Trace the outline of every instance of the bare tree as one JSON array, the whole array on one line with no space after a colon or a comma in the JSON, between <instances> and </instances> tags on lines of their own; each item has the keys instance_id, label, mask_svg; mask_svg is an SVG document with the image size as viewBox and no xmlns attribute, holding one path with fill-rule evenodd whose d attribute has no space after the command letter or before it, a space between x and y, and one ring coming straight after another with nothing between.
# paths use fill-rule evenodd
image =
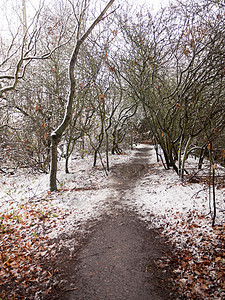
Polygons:
<instances>
[{"instance_id":1,"label":"bare tree","mask_svg":"<svg viewBox=\"0 0 225 300\"><path fill-rule=\"evenodd\" d=\"M63 121L56 130L52 132L51 161L50 186L51 191L57 190L56 176L57 174L57 147L62 135L66 129L72 117L72 107L75 94L75 84L76 80L74 74L75 66L81 46L91 33L95 27L104 17L107 11L115 0L111 0L102 11L83 35L81 35L81 32L83 24L83 18L87 9L86 5L86 1L83 9L78 19L77 30L77 40L70 60L69 67L70 89L68 100Z\"/></svg>"},{"instance_id":2,"label":"bare tree","mask_svg":"<svg viewBox=\"0 0 225 300\"><path fill-rule=\"evenodd\" d=\"M18 83L26 74L26 70L32 61L43 60L50 58L53 53L58 49L69 42L73 36L73 31L67 40L65 40L64 35L67 28L66 23L58 19L44 18L42 13L43 7L42 5L36 12L29 25L24 24L23 20L15 32L11 30L11 41L6 44L3 43L1 50L0 72L0 98L3 98L7 92L15 90ZM46 40L46 47L44 48L42 42L42 34L48 29L47 35L51 37L52 33L57 29L58 33L54 41Z\"/></svg>"}]
</instances>

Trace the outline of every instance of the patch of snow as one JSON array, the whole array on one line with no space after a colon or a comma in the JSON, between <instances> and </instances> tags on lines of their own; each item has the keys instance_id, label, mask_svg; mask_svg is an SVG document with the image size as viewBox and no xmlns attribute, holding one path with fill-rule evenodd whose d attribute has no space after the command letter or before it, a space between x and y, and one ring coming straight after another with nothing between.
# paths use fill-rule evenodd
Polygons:
<instances>
[{"instance_id":1,"label":"patch of snow","mask_svg":"<svg viewBox=\"0 0 225 300\"><path fill-rule=\"evenodd\" d=\"M194 222L193 230L193 234L201 239L201 234L212 235L212 230L211 225L212 199L210 199L208 186L201 183L194 183L182 182L173 170L163 170L161 163L157 163L155 155L153 151L153 146L151 150L152 155L149 160L148 165L149 172L137 182L136 187L127 194L127 198L126 205L137 212L142 220L146 221L152 227L159 227L164 229L164 233L171 235L171 238L176 242L178 246L183 246L188 244L187 240L190 240L190 236L186 234L184 223L191 226ZM222 225L225 221L225 188L216 189L216 203L217 209L216 224ZM187 169L191 169L197 163L192 156L187 162ZM224 173L224 169L219 165L217 172Z\"/></svg>"},{"instance_id":2,"label":"patch of snow","mask_svg":"<svg viewBox=\"0 0 225 300\"><path fill-rule=\"evenodd\" d=\"M54 192L50 193L49 188L49 174L34 174L21 173L13 175L0 175L0 214L9 214L13 212L16 215L26 214L28 204L30 210L34 209L44 214L48 214L57 216L48 220L50 224L49 229L47 233L50 238L54 238L62 232L71 232L71 228L78 229L77 224L83 223L90 219L95 219L100 217L108 208L107 199L115 193L109 186L109 177L107 177L100 163L93 169L92 164L93 156L89 156L82 159L75 159L70 161L70 174L65 174L64 169L65 160L58 161L58 171L57 176L59 192ZM131 151L127 151L124 155L111 155L110 162L112 166L123 163L127 163L132 157ZM65 214L65 218L61 219L58 215ZM36 230L34 225L31 230ZM103 157L104 164L107 161Z\"/></svg>"}]
</instances>

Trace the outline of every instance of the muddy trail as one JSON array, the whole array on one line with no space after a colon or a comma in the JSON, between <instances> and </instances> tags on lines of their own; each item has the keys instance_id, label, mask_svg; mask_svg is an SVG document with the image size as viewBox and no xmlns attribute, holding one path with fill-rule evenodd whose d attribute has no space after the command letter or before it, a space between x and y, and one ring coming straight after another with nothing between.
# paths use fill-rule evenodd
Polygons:
<instances>
[{"instance_id":1,"label":"muddy trail","mask_svg":"<svg viewBox=\"0 0 225 300\"><path fill-rule=\"evenodd\" d=\"M72 255L68 253L64 253L57 265L58 275L58 279L57 283L60 282L45 299L57 299L68 300L79 299L96 300L107 299L112 300L117 299L142 300L177 299L176 293L172 290L170 279L172 277L170 268L163 269L158 266L158 261L170 251L169 247L164 239L157 230L147 229L146 224L138 219L134 212L128 210L123 204L126 194L135 187L137 180L147 172L147 163L149 154L148 148L137 149L136 155L132 161L126 164L122 164L112 169L113 179L111 188L117 191L117 197L111 196L108 200L111 210L100 220L89 224L89 232L86 237L80 241L80 246Z\"/></svg>"}]
</instances>

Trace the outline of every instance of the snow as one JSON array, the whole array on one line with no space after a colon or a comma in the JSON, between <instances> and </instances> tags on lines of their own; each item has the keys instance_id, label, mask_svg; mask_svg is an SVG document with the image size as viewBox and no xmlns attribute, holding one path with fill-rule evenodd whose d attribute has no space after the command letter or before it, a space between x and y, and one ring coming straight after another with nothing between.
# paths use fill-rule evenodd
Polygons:
<instances>
[{"instance_id":1,"label":"snow","mask_svg":"<svg viewBox=\"0 0 225 300\"><path fill-rule=\"evenodd\" d=\"M201 183L194 183L182 182L175 172L172 170L163 171L163 166L156 162L156 157L152 147L150 146L152 154L148 162L148 166L149 170L147 174L137 182L136 186L127 196L126 205L131 209L135 209L142 220L146 221L149 227L156 227L163 228L163 233L170 237L172 242L178 247L183 248L192 247L193 253L197 254L198 250L198 245L204 237L211 236L215 235L216 240L216 234L212 228L212 200L209 199L209 190L208 186ZM225 221L225 189L220 189L216 188L216 204L217 208L216 225L223 225ZM191 156L187 162L186 169L191 170L196 166L196 160ZM225 169L218 165L217 170L218 175L224 174Z\"/></svg>"},{"instance_id":2,"label":"snow","mask_svg":"<svg viewBox=\"0 0 225 300\"><path fill-rule=\"evenodd\" d=\"M166 223L172 222L175 214L186 214L191 211L196 210L200 213L205 213L208 208L208 191L200 184L183 184L173 170L164 171L165 173L161 172L162 167L158 164L154 163L152 164L153 172L150 167L149 174L140 180L135 189L129 198L129 205L136 207L138 211L143 217L146 220L150 220L149 213L156 216L157 220L155 225L160 226ZM220 190L216 197L222 198L224 191ZM220 213L219 218L223 217ZM202 190L202 193L198 192Z\"/></svg>"},{"instance_id":3,"label":"snow","mask_svg":"<svg viewBox=\"0 0 225 300\"><path fill-rule=\"evenodd\" d=\"M108 209L107 201L108 197L112 196L114 192L108 185L109 179L100 165L95 168L92 167L94 157L90 156L83 159L75 159L70 162L70 174L65 174L64 170L64 161L58 162L58 172L57 176L59 192L50 193L49 188L49 174L32 174L22 173L14 175L0 175L0 214L7 214L12 213L19 216L23 211L22 206L26 204L26 210L28 204L30 210L34 210L45 214L57 216L54 221L51 219L49 231L47 232L48 238L56 238L61 232L66 233L71 232L71 227L75 230L80 228L80 224L92 219L100 218L103 213ZM129 161L132 157L129 155L122 155L120 156L112 156L110 159L113 165ZM63 214L63 218L57 217ZM37 229L33 226L32 230Z\"/></svg>"},{"instance_id":4,"label":"snow","mask_svg":"<svg viewBox=\"0 0 225 300\"><path fill-rule=\"evenodd\" d=\"M49 216L49 229L44 233L50 238L54 238L62 233L80 230L88 220L99 219L105 213L110 213L110 203L109 199L118 198L118 192L112 188L112 179L111 174L107 177L100 164L96 168L92 168L93 157L88 156L83 159L76 158L70 162L70 174L64 174L64 161L59 161L58 170L59 192L49 193L49 174L28 174L24 172L14 175L0 175L0 214L12 212L24 215L23 205L40 212ZM164 170L162 164L157 162L153 146L139 144L135 148L149 147L148 160L148 171L145 176L137 180L136 185L126 193L122 204L117 206L136 211L140 218L152 226L164 228L164 233L172 237L178 246L184 247L191 238L187 234L184 224L193 225L193 232L197 231L195 237L201 239L199 232L206 234L212 234L211 223L211 217L209 207L209 190L203 183L194 183L182 182L173 170ZM225 220L225 189L216 189L217 208L218 206L216 224L222 224ZM137 150L132 150L123 155L110 157L111 166L132 161ZM187 168L190 169L196 162L193 158L189 158ZM218 165L218 172L224 172L223 168Z\"/></svg>"}]
</instances>

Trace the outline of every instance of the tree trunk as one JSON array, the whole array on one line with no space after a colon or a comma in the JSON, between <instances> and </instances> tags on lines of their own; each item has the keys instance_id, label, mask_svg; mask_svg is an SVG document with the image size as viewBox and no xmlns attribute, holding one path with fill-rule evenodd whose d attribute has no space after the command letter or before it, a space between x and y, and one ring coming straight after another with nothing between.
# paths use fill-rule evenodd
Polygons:
<instances>
[{"instance_id":1,"label":"tree trunk","mask_svg":"<svg viewBox=\"0 0 225 300\"><path fill-rule=\"evenodd\" d=\"M107 131L106 133L106 168L108 172L110 168L109 165L109 137Z\"/></svg>"},{"instance_id":2,"label":"tree trunk","mask_svg":"<svg viewBox=\"0 0 225 300\"><path fill-rule=\"evenodd\" d=\"M169 170L170 168L170 164L168 156L166 150L163 148L162 148L165 160L166 164L166 169Z\"/></svg>"},{"instance_id":3,"label":"tree trunk","mask_svg":"<svg viewBox=\"0 0 225 300\"><path fill-rule=\"evenodd\" d=\"M116 151L116 135L114 131L113 133L113 141L112 145L113 143L112 148L112 152L111 150L112 155L114 155Z\"/></svg>"},{"instance_id":4,"label":"tree trunk","mask_svg":"<svg viewBox=\"0 0 225 300\"><path fill-rule=\"evenodd\" d=\"M65 173L68 174L69 174L69 167L68 169L69 162L69 156L66 156L65 165Z\"/></svg>"},{"instance_id":5,"label":"tree trunk","mask_svg":"<svg viewBox=\"0 0 225 300\"><path fill-rule=\"evenodd\" d=\"M93 167L96 167L97 161L97 155L98 151L99 150L95 149L94 156L94 160Z\"/></svg>"},{"instance_id":6,"label":"tree trunk","mask_svg":"<svg viewBox=\"0 0 225 300\"><path fill-rule=\"evenodd\" d=\"M50 190L53 191L57 190L56 178L57 170L57 155L58 139L57 140L56 136L52 135L51 155L51 162L50 179Z\"/></svg>"},{"instance_id":7,"label":"tree trunk","mask_svg":"<svg viewBox=\"0 0 225 300\"><path fill-rule=\"evenodd\" d=\"M81 137L81 158L84 159L85 145L84 134L82 134Z\"/></svg>"},{"instance_id":8,"label":"tree trunk","mask_svg":"<svg viewBox=\"0 0 225 300\"><path fill-rule=\"evenodd\" d=\"M180 177L181 173L182 157L182 152L183 140L184 138L182 133L182 135L180 139L179 147L178 156L178 174Z\"/></svg>"},{"instance_id":9,"label":"tree trunk","mask_svg":"<svg viewBox=\"0 0 225 300\"><path fill-rule=\"evenodd\" d=\"M206 145L204 145L201 149L200 156L199 157L198 170L201 170L202 168L204 158L206 149Z\"/></svg>"},{"instance_id":10,"label":"tree trunk","mask_svg":"<svg viewBox=\"0 0 225 300\"><path fill-rule=\"evenodd\" d=\"M212 223L212 227L216 226L215 225L216 213L216 199L215 184L215 167L213 166L212 182L213 194L213 214Z\"/></svg>"},{"instance_id":11,"label":"tree trunk","mask_svg":"<svg viewBox=\"0 0 225 300\"><path fill-rule=\"evenodd\" d=\"M65 158L65 173L68 174L69 174L69 159L72 153L72 149L70 152L71 142L72 144L72 137L70 133L69 139L67 143Z\"/></svg>"}]
</instances>

